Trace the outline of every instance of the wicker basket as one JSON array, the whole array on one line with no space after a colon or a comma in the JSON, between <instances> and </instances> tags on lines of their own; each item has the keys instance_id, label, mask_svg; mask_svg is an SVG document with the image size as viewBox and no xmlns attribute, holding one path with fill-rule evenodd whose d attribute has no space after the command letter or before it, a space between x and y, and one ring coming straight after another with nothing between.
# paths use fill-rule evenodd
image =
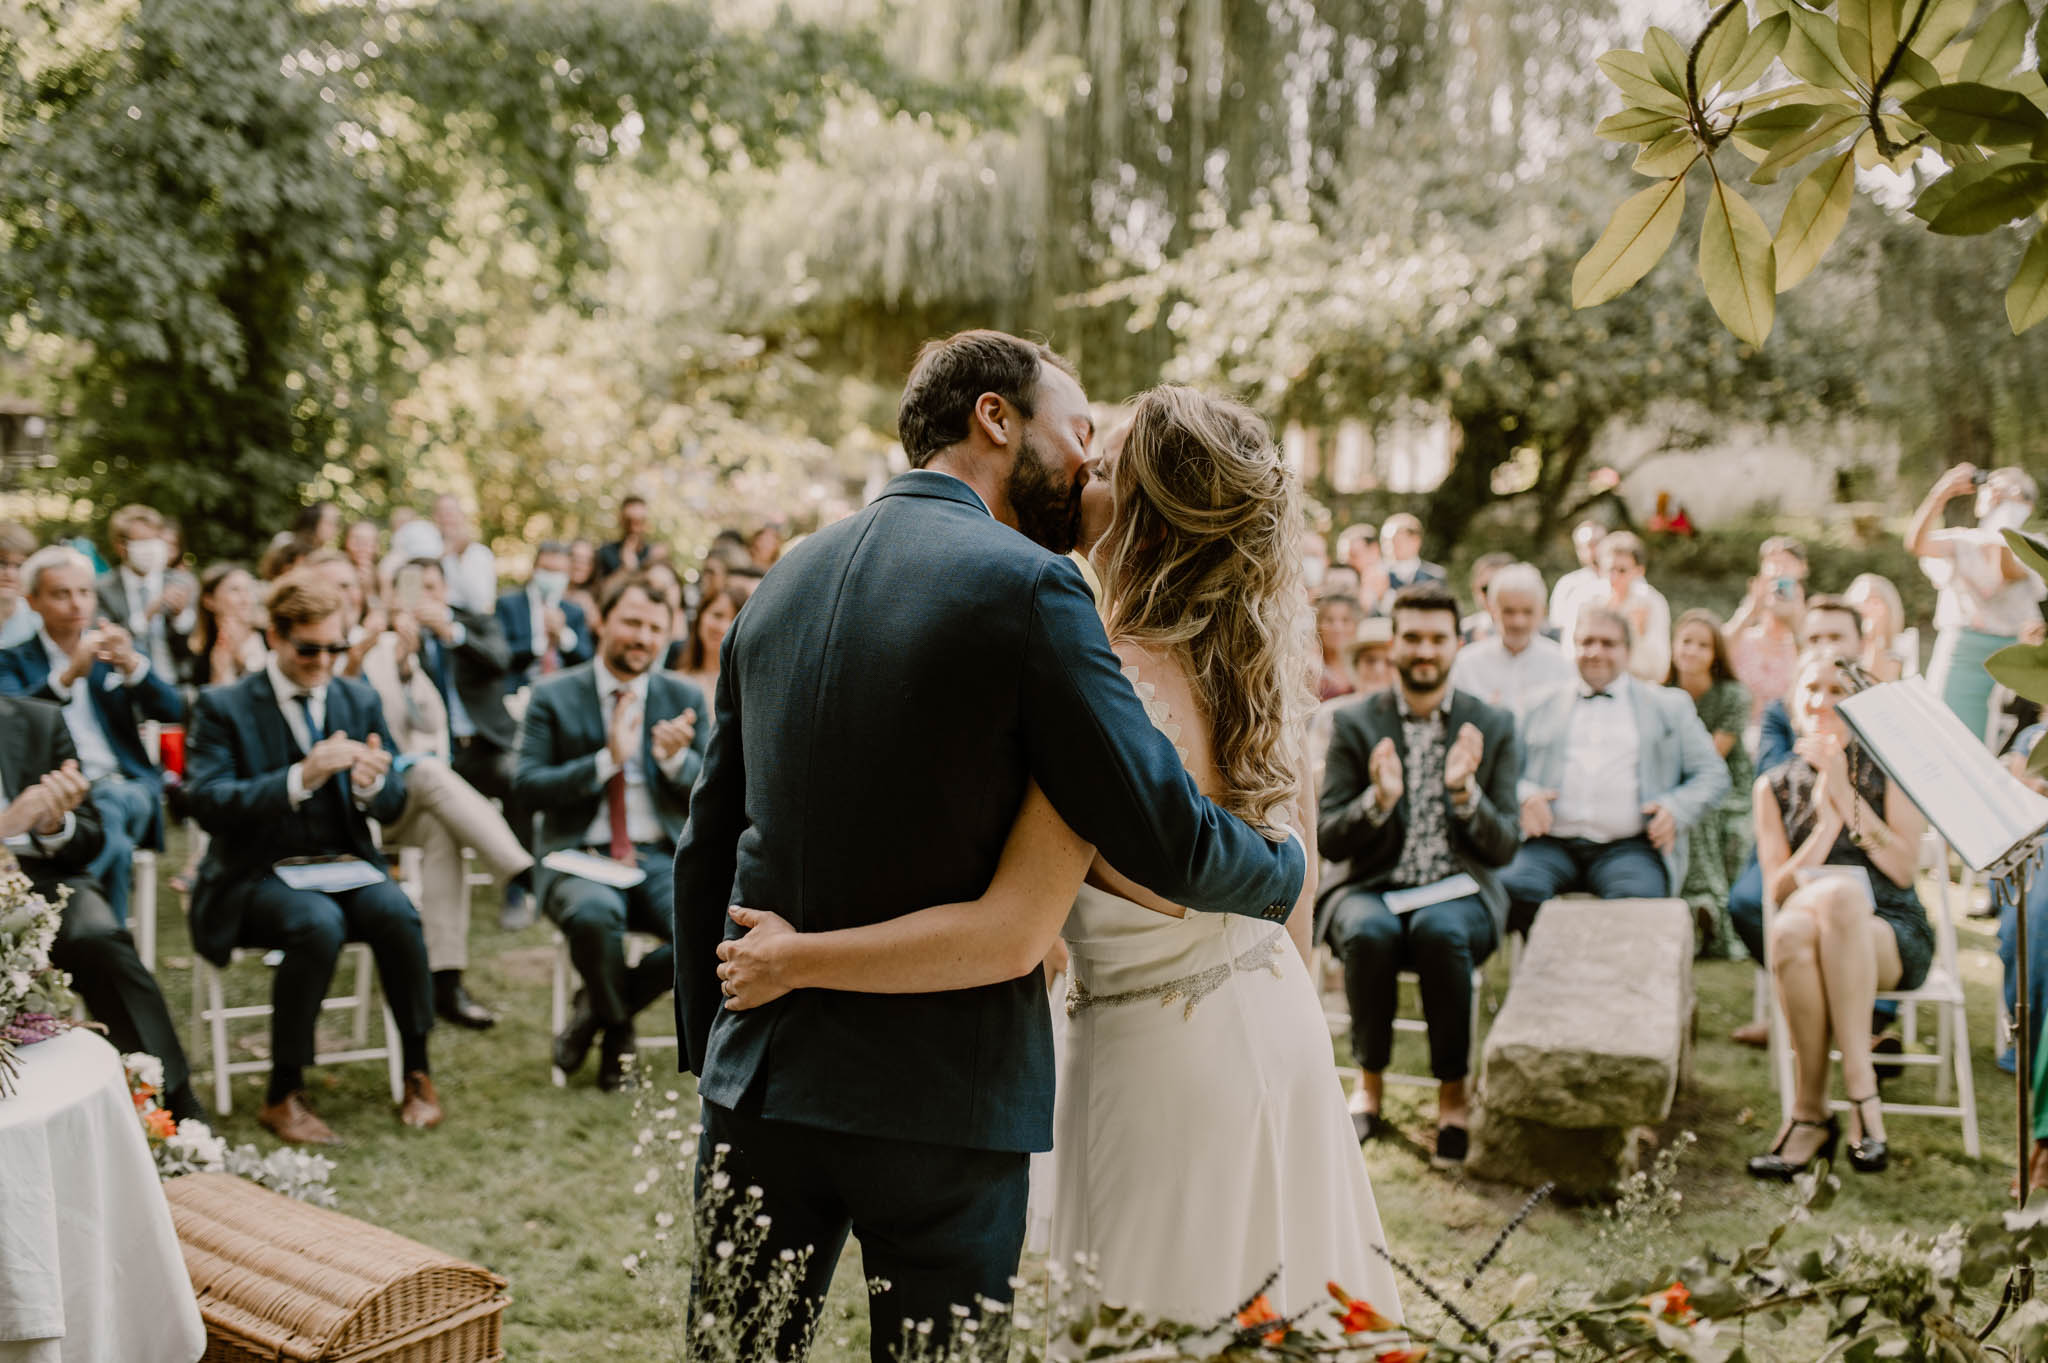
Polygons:
<instances>
[{"instance_id":1,"label":"wicker basket","mask_svg":"<svg viewBox=\"0 0 2048 1363\"><path fill-rule=\"evenodd\" d=\"M504 1358L500 1331L506 1281L487 1271L362 1221L289 1199L231 1175L177 1177L164 1185L209 1338L202 1363L251 1363L255 1360L291 1360L295 1363L496 1363Z\"/></svg>"}]
</instances>

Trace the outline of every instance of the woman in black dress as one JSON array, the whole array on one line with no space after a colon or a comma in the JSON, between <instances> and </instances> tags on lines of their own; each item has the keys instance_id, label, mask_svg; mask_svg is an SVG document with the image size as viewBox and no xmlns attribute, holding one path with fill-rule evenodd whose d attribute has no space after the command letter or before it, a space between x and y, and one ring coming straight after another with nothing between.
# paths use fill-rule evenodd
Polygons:
<instances>
[{"instance_id":1,"label":"woman in black dress","mask_svg":"<svg viewBox=\"0 0 2048 1363\"><path fill-rule=\"evenodd\" d=\"M1914 989L1924 980L1933 956L1933 932L1914 888L1923 817L1852 738L1834 708L1852 689L1833 655L1810 653L1800 660L1792 698L1793 720L1799 736L1792 756L1760 777L1753 792L1758 854L1768 898L1778 906L1769 928L1768 957L1795 1056L1794 1100L1772 1150L1749 1160L1749 1171L1757 1177L1789 1179L1819 1158L1832 1158L1841 1130L1827 1106L1829 1048L1839 1050L1850 1115L1849 1159L1860 1172L1881 1171L1889 1158L1870 1047L1870 1015L1877 990Z\"/></svg>"}]
</instances>

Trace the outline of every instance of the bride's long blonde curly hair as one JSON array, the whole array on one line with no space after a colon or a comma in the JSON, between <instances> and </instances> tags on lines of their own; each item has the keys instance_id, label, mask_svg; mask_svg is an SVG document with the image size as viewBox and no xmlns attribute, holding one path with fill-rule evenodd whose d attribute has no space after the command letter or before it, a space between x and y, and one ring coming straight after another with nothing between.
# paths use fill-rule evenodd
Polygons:
<instances>
[{"instance_id":1,"label":"bride's long blonde curly hair","mask_svg":"<svg viewBox=\"0 0 2048 1363\"><path fill-rule=\"evenodd\" d=\"M1296 479L1284 465L1264 421L1247 407L1176 385L1161 385L1137 399L1126 441L1111 478L1113 526L1094 554L1103 580L1108 635L1181 656L1212 728L1214 756L1226 793L1220 804L1255 826L1272 829L1283 823L1300 786L1302 720L1316 704L1309 627L1298 547L1302 516Z\"/></svg>"}]
</instances>

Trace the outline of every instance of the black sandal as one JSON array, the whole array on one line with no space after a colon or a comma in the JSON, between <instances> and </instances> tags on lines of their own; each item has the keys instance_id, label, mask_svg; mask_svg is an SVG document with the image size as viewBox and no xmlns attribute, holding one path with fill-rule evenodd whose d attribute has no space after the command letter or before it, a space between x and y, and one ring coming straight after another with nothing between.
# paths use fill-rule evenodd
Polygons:
<instances>
[{"instance_id":1,"label":"black sandal","mask_svg":"<svg viewBox=\"0 0 2048 1363\"><path fill-rule=\"evenodd\" d=\"M1888 1166L1888 1145L1885 1139L1860 1135L1858 1139L1851 1140L1848 1145L1849 1162L1858 1172L1869 1173L1883 1172ZM1857 1111L1859 1133L1863 1130L1862 1109L1864 1104L1878 1101L1880 1095L1875 1093L1860 1099L1850 1099L1850 1105Z\"/></svg>"},{"instance_id":2,"label":"black sandal","mask_svg":"<svg viewBox=\"0 0 2048 1363\"><path fill-rule=\"evenodd\" d=\"M1832 1162L1840 1136L1840 1128L1836 1117L1831 1112L1824 1122L1792 1118L1771 1151L1765 1154L1751 1157L1746 1164L1751 1177L1788 1182L1811 1168L1816 1161ZM1793 1132L1801 1127L1820 1129L1826 1132L1825 1138L1816 1152L1805 1160L1796 1162L1785 1158L1783 1152Z\"/></svg>"}]
</instances>

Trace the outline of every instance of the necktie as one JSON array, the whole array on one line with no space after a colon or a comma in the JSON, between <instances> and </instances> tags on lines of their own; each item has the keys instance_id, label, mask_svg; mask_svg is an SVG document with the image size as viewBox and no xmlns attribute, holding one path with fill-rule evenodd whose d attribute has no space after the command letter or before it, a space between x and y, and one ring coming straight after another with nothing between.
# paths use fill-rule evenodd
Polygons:
<instances>
[{"instance_id":1,"label":"necktie","mask_svg":"<svg viewBox=\"0 0 2048 1363\"><path fill-rule=\"evenodd\" d=\"M607 781L606 796L610 833L608 853L612 859L630 865L635 863L632 844L628 835L626 804L626 776L622 765ZM630 693L622 687L613 693L614 719L621 707L630 702Z\"/></svg>"},{"instance_id":2,"label":"necktie","mask_svg":"<svg viewBox=\"0 0 2048 1363\"><path fill-rule=\"evenodd\" d=\"M306 736L306 746L309 752L312 746L318 743L323 736L320 725L315 720L311 704L313 693L308 691L299 691L295 698L300 709Z\"/></svg>"}]
</instances>

